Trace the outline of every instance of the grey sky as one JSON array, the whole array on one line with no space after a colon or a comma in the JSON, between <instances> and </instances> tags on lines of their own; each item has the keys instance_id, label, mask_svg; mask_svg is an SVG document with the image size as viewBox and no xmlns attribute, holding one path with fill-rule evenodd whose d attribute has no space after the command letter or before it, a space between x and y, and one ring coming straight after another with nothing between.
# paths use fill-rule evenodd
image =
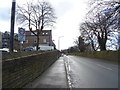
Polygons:
<instances>
[{"instance_id":1,"label":"grey sky","mask_svg":"<svg viewBox=\"0 0 120 90\"><path fill-rule=\"evenodd\" d=\"M56 16L58 17L55 26L54 24L54 28L49 28L52 29L53 33L53 40L55 40L55 44L58 45L58 37L60 36L64 36L64 37L60 39L60 49L65 49L69 47L74 45L74 43L73 43L77 38L79 35L79 28L80 22L84 20L85 14L87 11L87 1L89 0L48 0L52 5L52 6L55 10ZM10 31L10 16L11 4L12 0L0 0L1 1L0 6L0 31L4 32L5 31ZM16 0L17 4L22 4L30 0ZM18 27L20 27L20 25L16 25L15 28L15 32L19 31L18 30ZM26 28L27 31L28 29L27 27L23 27ZM33 0L35 1L37 0Z\"/></svg>"},{"instance_id":2,"label":"grey sky","mask_svg":"<svg viewBox=\"0 0 120 90\"><path fill-rule=\"evenodd\" d=\"M9 19L10 17L10 12L9 8L5 7L7 8L0 8L0 20L4 20L5 21Z\"/></svg>"}]
</instances>

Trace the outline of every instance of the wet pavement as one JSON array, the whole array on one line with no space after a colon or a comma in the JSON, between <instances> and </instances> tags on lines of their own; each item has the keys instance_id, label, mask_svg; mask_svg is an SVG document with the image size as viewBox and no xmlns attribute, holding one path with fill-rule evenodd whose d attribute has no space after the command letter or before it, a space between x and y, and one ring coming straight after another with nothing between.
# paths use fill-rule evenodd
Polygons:
<instances>
[{"instance_id":1,"label":"wet pavement","mask_svg":"<svg viewBox=\"0 0 120 90\"><path fill-rule=\"evenodd\" d=\"M66 74L64 64L63 57L61 57L51 66L50 67L50 68L45 71L42 75L33 82L27 85L25 88L67 88L68 87L67 84Z\"/></svg>"}]
</instances>

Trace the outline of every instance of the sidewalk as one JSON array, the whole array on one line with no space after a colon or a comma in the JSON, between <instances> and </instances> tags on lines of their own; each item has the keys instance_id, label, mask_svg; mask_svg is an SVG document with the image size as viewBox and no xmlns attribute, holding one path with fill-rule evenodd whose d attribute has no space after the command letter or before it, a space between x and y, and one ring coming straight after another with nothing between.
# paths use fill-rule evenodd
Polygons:
<instances>
[{"instance_id":1,"label":"sidewalk","mask_svg":"<svg viewBox=\"0 0 120 90\"><path fill-rule=\"evenodd\" d=\"M61 57L49 68L39 77L34 81L26 86L25 88L68 88L67 84L66 75L64 64L63 57Z\"/></svg>"}]
</instances>

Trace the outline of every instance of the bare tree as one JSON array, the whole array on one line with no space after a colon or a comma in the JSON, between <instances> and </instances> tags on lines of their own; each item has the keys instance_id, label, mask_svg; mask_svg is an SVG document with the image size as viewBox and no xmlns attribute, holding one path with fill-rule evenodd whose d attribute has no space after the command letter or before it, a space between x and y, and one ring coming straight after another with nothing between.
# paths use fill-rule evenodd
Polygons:
<instances>
[{"instance_id":1,"label":"bare tree","mask_svg":"<svg viewBox=\"0 0 120 90\"><path fill-rule=\"evenodd\" d=\"M31 3L33 2L28 3L23 6L18 6L17 11L17 22L18 20L19 24L23 24L28 25L29 29L37 38L37 49L38 51L39 43L39 39L40 31L42 31L47 25L47 27L49 26L53 26L53 25L55 22L56 17L54 11L54 10L50 4L49 2L44 1L40 2L39 0L38 1L37 3ZM35 33L32 29L32 27L35 27L37 31L37 33Z\"/></svg>"},{"instance_id":2,"label":"bare tree","mask_svg":"<svg viewBox=\"0 0 120 90\"><path fill-rule=\"evenodd\" d=\"M107 50L119 50L119 36L114 34L115 33L111 33L109 37L108 36L109 41L108 39L107 43L106 47L107 45Z\"/></svg>"},{"instance_id":3,"label":"bare tree","mask_svg":"<svg viewBox=\"0 0 120 90\"><path fill-rule=\"evenodd\" d=\"M108 39L109 41L109 38L108 38L111 34L112 33L118 32L118 26L117 24L118 20L117 18L118 12L117 12L120 7L120 6L119 2L113 2L107 1L109 2L102 2L95 4L97 5L95 9L94 7L87 15L87 18L85 22L82 24L80 28L82 35L88 39L88 42L90 39L93 48L94 48L95 51L94 45L95 46L96 43L98 43L101 51L106 50L106 44ZM94 41L98 40L97 41L97 42Z\"/></svg>"},{"instance_id":4,"label":"bare tree","mask_svg":"<svg viewBox=\"0 0 120 90\"><path fill-rule=\"evenodd\" d=\"M85 43L89 44L87 45L91 45L91 46L94 52L95 51L98 49L98 43L96 39L97 39L96 35L94 35L94 33L92 29L94 28L95 31L96 29L97 28L93 27L93 24L92 27L89 27L90 22L85 22L81 24L80 27L81 38L83 38Z\"/></svg>"}]
</instances>

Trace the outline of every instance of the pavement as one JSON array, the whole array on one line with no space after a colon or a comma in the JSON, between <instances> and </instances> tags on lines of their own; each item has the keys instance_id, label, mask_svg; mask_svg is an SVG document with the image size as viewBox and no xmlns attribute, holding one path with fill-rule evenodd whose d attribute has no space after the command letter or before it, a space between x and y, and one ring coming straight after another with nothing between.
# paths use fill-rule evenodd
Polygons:
<instances>
[{"instance_id":1,"label":"pavement","mask_svg":"<svg viewBox=\"0 0 120 90\"><path fill-rule=\"evenodd\" d=\"M31 83L25 86L25 88L67 88L68 87L66 78L66 74L64 64L63 57L61 57L51 66L49 66L51 67L47 69L41 76Z\"/></svg>"}]
</instances>

